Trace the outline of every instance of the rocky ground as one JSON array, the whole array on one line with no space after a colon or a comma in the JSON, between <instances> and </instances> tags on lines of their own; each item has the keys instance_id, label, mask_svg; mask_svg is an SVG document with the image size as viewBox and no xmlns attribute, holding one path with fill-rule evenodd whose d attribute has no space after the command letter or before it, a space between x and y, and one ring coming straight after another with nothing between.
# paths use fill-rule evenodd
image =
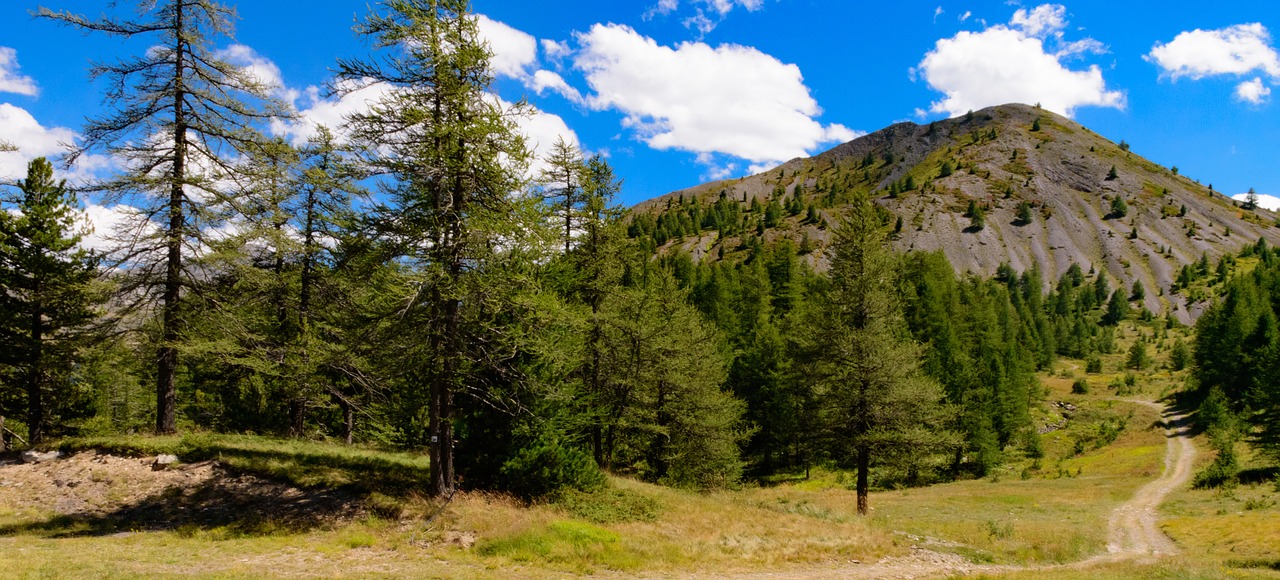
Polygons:
<instances>
[{"instance_id":1,"label":"rocky ground","mask_svg":"<svg viewBox=\"0 0 1280 580\"><path fill-rule=\"evenodd\" d=\"M306 490L231 471L214 461L189 464L157 465L155 457L136 458L120 457L90 451L34 463L24 463L15 456L0 462L0 512L49 515L48 526L75 529L87 534L139 530L176 529L187 525L199 528L273 526L317 527L361 516L362 506L355 496L334 490ZM69 527L68 520L82 524Z\"/></svg>"}]
</instances>

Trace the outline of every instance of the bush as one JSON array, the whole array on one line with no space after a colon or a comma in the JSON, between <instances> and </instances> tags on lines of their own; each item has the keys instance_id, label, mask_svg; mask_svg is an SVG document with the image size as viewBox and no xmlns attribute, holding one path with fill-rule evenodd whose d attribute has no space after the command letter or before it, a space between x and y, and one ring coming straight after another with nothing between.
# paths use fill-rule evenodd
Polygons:
<instances>
[{"instance_id":1,"label":"bush","mask_svg":"<svg viewBox=\"0 0 1280 580\"><path fill-rule=\"evenodd\" d=\"M502 465L501 474L506 490L527 500L542 498L563 490L572 489L589 492L603 489L607 479L590 456L581 450L561 445L558 441L543 439L518 451L514 456Z\"/></svg>"},{"instance_id":2,"label":"bush","mask_svg":"<svg viewBox=\"0 0 1280 580\"><path fill-rule=\"evenodd\" d=\"M1089 390L1087 381L1084 378L1075 380L1072 386L1072 394L1084 395L1088 394Z\"/></svg>"},{"instance_id":3,"label":"bush","mask_svg":"<svg viewBox=\"0 0 1280 580\"><path fill-rule=\"evenodd\" d=\"M1102 359L1096 355L1089 358L1086 363L1086 372L1090 374L1098 374L1102 372Z\"/></svg>"}]
</instances>

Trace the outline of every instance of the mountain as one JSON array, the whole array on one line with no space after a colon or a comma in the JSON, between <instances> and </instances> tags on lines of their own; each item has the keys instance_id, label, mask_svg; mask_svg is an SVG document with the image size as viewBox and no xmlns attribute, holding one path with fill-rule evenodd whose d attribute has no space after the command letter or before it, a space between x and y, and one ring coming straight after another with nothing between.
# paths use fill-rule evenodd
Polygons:
<instances>
[{"instance_id":1,"label":"mountain","mask_svg":"<svg viewBox=\"0 0 1280 580\"><path fill-rule=\"evenodd\" d=\"M824 246L845 202L869 193L886 214L886 222L900 224L892 242L898 250L942 251L959 272L990 276L1005 262L1020 271L1038 265L1048 286L1075 262L1086 271L1101 270L1127 288L1139 280L1147 291L1144 305L1154 313L1171 312L1186 322L1196 318L1203 307L1169 291L1181 267L1207 255L1211 261L1264 237L1272 245L1280 241L1276 214L1259 208L1250 209L1172 168L1162 167L1062 116L1031 106L1011 103L928 124L899 123L809 158L795 159L764 173L738 179L707 183L642 202L632 209L632 236L650 236L659 252L686 251L696 259L741 259L757 237L766 245L788 239L800 247L810 265L825 269ZM985 215L980 228L968 213L972 205ZM1125 211L1114 210L1122 199Z\"/></svg>"}]
</instances>

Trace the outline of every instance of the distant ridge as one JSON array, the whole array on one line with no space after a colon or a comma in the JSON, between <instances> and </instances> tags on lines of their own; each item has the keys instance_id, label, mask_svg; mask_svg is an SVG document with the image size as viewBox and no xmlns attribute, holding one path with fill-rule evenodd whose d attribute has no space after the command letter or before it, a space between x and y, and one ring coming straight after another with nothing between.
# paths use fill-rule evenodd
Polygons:
<instances>
[{"instance_id":1,"label":"distant ridge","mask_svg":"<svg viewBox=\"0 0 1280 580\"><path fill-rule=\"evenodd\" d=\"M1212 261L1265 237L1272 245L1280 241L1275 214L1262 209L1249 210L1209 187L1154 163L1060 115L1028 105L1008 104L929 124L898 123L809 158L794 159L761 174L699 185L639 203L631 215L656 217L697 200L704 208L722 198L740 204L742 223L729 236L716 229L687 230L660 245L659 251L686 250L696 259L741 259L755 235L768 245L787 238L799 246L806 238L813 250L805 258L818 269L826 268L822 249L843 203L861 193L868 193L902 225L892 242L898 250L942 251L959 272L992 276L1003 262L1021 271L1038 264L1049 285L1074 262L1086 270L1101 270L1126 287L1139 280L1148 290L1143 304L1154 313L1171 312L1187 323L1197 317L1203 306L1169 293L1180 267L1207 255ZM788 215L772 227L760 228L751 203L793 205L798 187L801 206L813 206L819 219L811 220L809 211ZM985 225L979 230L965 214L971 203L985 212ZM1122 198L1127 209L1122 216L1112 211L1115 198ZM1031 219L1018 220L1019 208L1026 204Z\"/></svg>"}]
</instances>

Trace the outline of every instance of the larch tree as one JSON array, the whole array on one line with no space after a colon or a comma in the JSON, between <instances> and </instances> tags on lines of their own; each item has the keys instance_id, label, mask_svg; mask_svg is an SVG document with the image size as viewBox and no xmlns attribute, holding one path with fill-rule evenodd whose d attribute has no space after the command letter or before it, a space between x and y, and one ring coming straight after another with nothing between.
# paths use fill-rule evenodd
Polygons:
<instances>
[{"instance_id":1,"label":"larch tree","mask_svg":"<svg viewBox=\"0 0 1280 580\"><path fill-rule=\"evenodd\" d=\"M92 287L97 271L97 259L79 245L83 231L75 195L68 190L64 182L54 180L52 165L43 157L29 162L27 178L18 182L19 197L4 202L0 210L0 346L0 363L14 368L19 390L25 391L27 407L25 416L30 444L40 443L45 437L51 403L48 398L65 380L76 359L81 331L94 319L100 298Z\"/></svg>"},{"instance_id":2,"label":"larch tree","mask_svg":"<svg viewBox=\"0 0 1280 580\"><path fill-rule=\"evenodd\" d=\"M269 88L249 71L225 61L211 45L216 39L231 37L235 10L213 0L138 0L139 20L104 16L94 21L80 15L40 8L36 16L84 30L127 39L142 39L149 44L143 54L113 63L97 63L91 69L91 77L106 79L105 101L111 112L87 121L80 143L68 158L68 164L85 152L101 151L119 160L125 171L96 183L93 189L106 193L110 201L126 201L139 207L131 237L117 255L134 277L125 291L159 301L161 331L156 363L156 432L176 432L176 373L183 336L180 303L183 290L196 279L183 259L202 246L205 228L219 219L216 210L228 199L218 177L233 170L230 160L262 141L254 125L269 118L285 116L284 108L269 95Z\"/></svg>"},{"instance_id":3,"label":"larch tree","mask_svg":"<svg viewBox=\"0 0 1280 580\"><path fill-rule=\"evenodd\" d=\"M581 151L575 146L566 142L561 135L557 140L546 159L547 165L539 179L543 188L543 195L554 208L555 213L563 218L563 234L564 253L569 254L573 240L575 223L581 220L580 214L583 210L581 206L585 200L584 195L585 165Z\"/></svg>"},{"instance_id":4,"label":"larch tree","mask_svg":"<svg viewBox=\"0 0 1280 580\"><path fill-rule=\"evenodd\" d=\"M375 83L388 87L368 111L349 116L348 127L356 143L367 145L369 166L379 178L387 203L377 209L380 232L416 278L401 302L400 316L412 330L414 343L403 350L406 388L423 391L401 396L425 398L425 437L431 464L427 493L449 496L457 487L454 459L456 396L467 395L483 398L486 377L502 376L508 362L502 329L489 325L485 317L503 310L502 294L516 284L514 268L501 262L522 250L519 238L531 234L521 216L524 200L512 194L523 188L528 152L514 122L525 108L505 105L489 90L494 78L489 62L491 55L464 0L386 0L355 28L381 53L367 60L340 60L338 79L349 91Z\"/></svg>"},{"instance_id":5,"label":"larch tree","mask_svg":"<svg viewBox=\"0 0 1280 580\"><path fill-rule=\"evenodd\" d=\"M819 411L821 446L838 462L855 466L858 514L868 514L869 471L874 463L889 463L904 456L933 453L953 444L953 435L940 429L949 422L949 408L942 404L944 392L938 382L927 377L922 370L923 348L909 338L897 289L899 261L889 247L883 227L870 201L863 199L855 202L836 230L829 250L830 262L830 287L810 302L797 340L805 353Z\"/></svg>"}]
</instances>

